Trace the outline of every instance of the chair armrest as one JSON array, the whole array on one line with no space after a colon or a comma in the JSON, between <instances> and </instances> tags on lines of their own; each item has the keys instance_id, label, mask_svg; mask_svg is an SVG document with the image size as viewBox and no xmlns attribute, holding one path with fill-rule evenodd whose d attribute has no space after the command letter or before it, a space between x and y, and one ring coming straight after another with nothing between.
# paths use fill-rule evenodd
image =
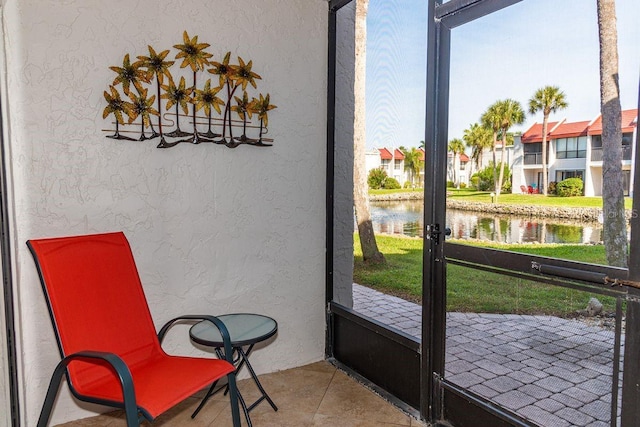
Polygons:
<instances>
[{"instance_id":1,"label":"chair armrest","mask_svg":"<svg viewBox=\"0 0 640 427\"><path fill-rule=\"evenodd\" d=\"M138 422L137 414L138 410L132 376L128 367L124 361L117 355L113 353L96 351L81 351L65 356L58 364L55 369L47 395L43 409L43 414L47 405L50 413L63 373L67 372L68 365L77 360L81 360L87 363L92 363L96 364L100 361L105 361L112 366L118 376L122 388L124 403L128 425L134 425L133 422ZM71 386L72 391L76 392ZM47 425L45 419L44 425ZM38 425L42 425L39 421Z\"/></svg>"},{"instance_id":2,"label":"chair armrest","mask_svg":"<svg viewBox=\"0 0 640 427\"><path fill-rule=\"evenodd\" d=\"M175 322L182 320L196 320L200 321L205 320L214 324L218 329L223 340L225 357L227 361L233 365L233 349L231 345L230 335L226 327L222 321L216 317L211 315L184 315L175 318L169 321L162 327L158 333L158 338L161 344L165 335Z\"/></svg>"}]
</instances>

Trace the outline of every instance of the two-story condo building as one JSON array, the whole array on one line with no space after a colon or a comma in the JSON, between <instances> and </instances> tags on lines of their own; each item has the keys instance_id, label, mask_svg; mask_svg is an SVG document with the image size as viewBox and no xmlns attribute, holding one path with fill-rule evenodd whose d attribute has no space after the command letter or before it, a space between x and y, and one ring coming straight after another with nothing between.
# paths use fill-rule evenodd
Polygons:
<instances>
[{"instance_id":1,"label":"two-story condo building","mask_svg":"<svg viewBox=\"0 0 640 427\"><path fill-rule=\"evenodd\" d=\"M405 157L401 150L397 149L381 148L375 148L365 153L365 165L367 173L373 169L379 168L386 172L387 176L395 178L403 186L407 178L405 171L404 159Z\"/></svg>"},{"instance_id":2,"label":"two-story condo building","mask_svg":"<svg viewBox=\"0 0 640 427\"><path fill-rule=\"evenodd\" d=\"M584 195L589 196L602 196L602 116L598 117L591 121L570 122L562 121L548 123L548 134L547 165L549 182L559 182L570 177L580 177L584 182ZM514 153L512 192L519 193L524 188L532 187L538 191L543 191L542 164L542 124L536 123L523 133L521 138L515 142ZM625 195L629 195L632 187L634 148L638 109L622 110L622 135L623 157L622 164L624 181Z\"/></svg>"}]
</instances>

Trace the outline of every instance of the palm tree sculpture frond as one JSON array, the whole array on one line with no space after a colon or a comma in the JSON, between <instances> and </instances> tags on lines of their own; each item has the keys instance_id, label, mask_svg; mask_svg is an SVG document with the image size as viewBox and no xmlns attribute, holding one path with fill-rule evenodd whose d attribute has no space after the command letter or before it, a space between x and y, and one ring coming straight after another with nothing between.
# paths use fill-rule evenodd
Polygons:
<instances>
[{"instance_id":1,"label":"palm tree sculpture frond","mask_svg":"<svg viewBox=\"0 0 640 427\"><path fill-rule=\"evenodd\" d=\"M265 144L262 139L263 133L263 129L268 127L268 111L277 108L277 106L270 104L270 95L263 96L263 94L259 94L259 98L253 98L253 99L250 105L250 110L255 113L260 121L260 125L259 138L256 145L273 145L271 144Z\"/></svg>"},{"instance_id":2,"label":"palm tree sculpture frond","mask_svg":"<svg viewBox=\"0 0 640 427\"><path fill-rule=\"evenodd\" d=\"M131 64L129 53L124 56L122 67L113 66L109 67L112 71L116 72L117 75L112 84L114 86L121 84L125 95L129 95L131 85L133 84L135 88L139 91L143 89L141 82L150 83L150 77L147 72L141 69L138 63Z\"/></svg>"},{"instance_id":3,"label":"palm tree sculpture frond","mask_svg":"<svg viewBox=\"0 0 640 427\"><path fill-rule=\"evenodd\" d=\"M174 61L166 61L165 59L170 51L166 49L158 54L149 44L148 48L149 52L149 56L137 56L138 60L134 65L137 65L142 68L146 68L150 80L154 76L156 77L157 99L157 112L161 111L161 86L164 82L165 77L171 79L172 77L169 69L174 63ZM158 114L158 120L159 136L164 139L162 127L162 120L160 114ZM149 139L153 139L156 135L151 124L152 131L152 135Z\"/></svg>"},{"instance_id":4,"label":"palm tree sculpture frond","mask_svg":"<svg viewBox=\"0 0 640 427\"><path fill-rule=\"evenodd\" d=\"M176 109L176 130L166 134L169 137L178 137L189 136L190 134L181 130L179 124L179 108L181 107L184 113L188 115L188 105L191 101L191 95L193 91L193 87L186 88L186 83L184 77L181 77L178 87L176 85L172 78L170 78L168 84L160 86L165 92L162 96L162 98L167 100L166 109L169 110L175 103ZM161 148L173 146L182 141L180 141L173 143L162 143L157 147Z\"/></svg>"},{"instance_id":5,"label":"palm tree sculpture frond","mask_svg":"<svg viewBox=\"0 0 640 427\"><path fill-rule=\"evenodd\" d=\"M196 111L203 109L208 119L208 131L204 136L208 138L213 138L221 136L220 134L213 133L211 127L211 111L213 107L220 115L222 111L220 107L225 105L224 101L217 96L218 92L221 90L221 86L217 87L211 88L211 79L208 79L205 83L203 90L195 90L194 100ZM212 141L210 139L206 141Z\"/></svg>"},{"instance_id":6,"label":"palm tree sculpture frond","mask_svg":"<svg viewBox=\"0 0 640 427\"><path fill-rule=\"evenodd\" d=\"M132 123L136 118L141 117L141 135L139 139L141 141L147 139L147 138L144 132L145 127L150 127L151 125L150 115L159 116L159 112L152 107L155 100L155 95L151 96L151 98L147 98L148 89L144 89L137 95L132 92L128 93L132 103L131 113L129 116L129 123Z\"/></svg>"},{"instance_id":7,"label":"palm tree sculpture frond","mask_svg":"<svg viewBox=\"0 0 640 427\"><path fill-rule=\"evenodd\" d=\"M116 122L116 129L114 134L106 137L116 139L134 140L119 133L119 125L124 125L123 113L130 117L132 106L129 102L122 100L119 92L113 85L109 85L110 92L104 91L104 97L107 103L107 105L103 111L103 119L107 118L111 113L115 116Z\"/></svg>"},{"instance_id":8,"label":"palm tree sculpture frond","mask_svg":"<svg viewBox=\"0 0 640 427\"><path fill-rule=\"evenodd\" d=\"M190 39L186 30L183 35L183 44L174 45L174 47L180 51L176 56L176 60L182 58L183 61L180 67L183 68L189 66L193 72L193 85L192 90L196 91L196 82L197 72L206 68L210 63L210 59L213 55L204 50L211 45L207 43L198 43L198 37L197 35ZM192 105L193 137L189 140L183 142L191 142L196 144L201 142L198 135L197 130L195 112L196 114L196 106L195 104Z\"/></svg>"}]
</instances>

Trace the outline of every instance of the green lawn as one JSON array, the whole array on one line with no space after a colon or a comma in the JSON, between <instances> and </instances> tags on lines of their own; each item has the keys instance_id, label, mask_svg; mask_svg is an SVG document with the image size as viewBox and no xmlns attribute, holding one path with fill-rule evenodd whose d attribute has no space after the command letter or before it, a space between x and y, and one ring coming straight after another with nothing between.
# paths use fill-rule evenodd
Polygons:
<instances>
[{"instance_id":1,"label":"green lawn","mask_svg":"<svg viewBox=\"0 0 640 427\"><path fill-rule=\"evenodd\" d=\"M542 195L515 194L507 193L499 196L499 204L556 206L590 208L602 208L602 197L561 197L553 195L546 196ZM490 192L482 191L478 191L471 189L451 189L447 189L448 199L462 201L491 203L491 199ZM410 190L370 190L369 194L376 195L397 193L415 191L423 191L422 189ZM632 198L625 198L625 209L631 209Z\"/></svg>"},{"instance_id":2,"label":"green lawn","mask_svg":"<svg viewBox=\"0 0 640 427\"><path fill-rule=\"evenodd\" d=\"M613 310L614 304L613 299L580 291L548 285L450 264L447 268L447 310L454 311L559 315L570 316L585 308L590 297L595 296L604 304L607 311ZM419 303L421 296L422 272L422 239L379 235L375 237L380 248L387 260L387 265L367 265L363 263L358 237L355 233L354 242L355 263L354 268L354 282ZM604 247L597 245L530 245L482 244L491 247L514 251L594 263L605 263Z\"/></svg>"}]
</instances>

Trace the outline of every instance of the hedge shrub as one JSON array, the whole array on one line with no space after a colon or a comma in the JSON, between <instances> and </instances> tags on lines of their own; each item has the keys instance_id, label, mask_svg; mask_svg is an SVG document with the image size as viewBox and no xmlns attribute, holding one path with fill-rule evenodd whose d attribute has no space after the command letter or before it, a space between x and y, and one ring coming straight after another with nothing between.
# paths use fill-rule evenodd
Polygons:
<instances>
[{"instance_id":1,"label":"hedge shrub","mask_svg":"<svg viewBox=\"0 0 640 427\"><path fill-rule=\"evenodd\" d=\"M400 183L394 178L390 177L386 177L383 184L383 188L386 189L400 189L401 187Z\"/></svg>"},{"instance_id":2,"label":"hedge shrub","mask_svg":"<svg viewBox=\"0 0 640 427\"><path fill-rule=\"evenodd\" d=\"M566 179L556 184L556 194L562 197L581 196L583 193L583 189L584 185L582 179L574 177Z\"/></svg>"},{"instance_id":3,"label":"hedge shrub","mask_svg":"<svg viewBox=\"0 0 640 427\"><path fill-rule=\"evenodd\" d=\"M378 189L382 188L386 178L387 178L387 174L383 169L375 168L377 169L372 169L369 173L367 180L370 189Z\"/></svg>"}]
</instances>

